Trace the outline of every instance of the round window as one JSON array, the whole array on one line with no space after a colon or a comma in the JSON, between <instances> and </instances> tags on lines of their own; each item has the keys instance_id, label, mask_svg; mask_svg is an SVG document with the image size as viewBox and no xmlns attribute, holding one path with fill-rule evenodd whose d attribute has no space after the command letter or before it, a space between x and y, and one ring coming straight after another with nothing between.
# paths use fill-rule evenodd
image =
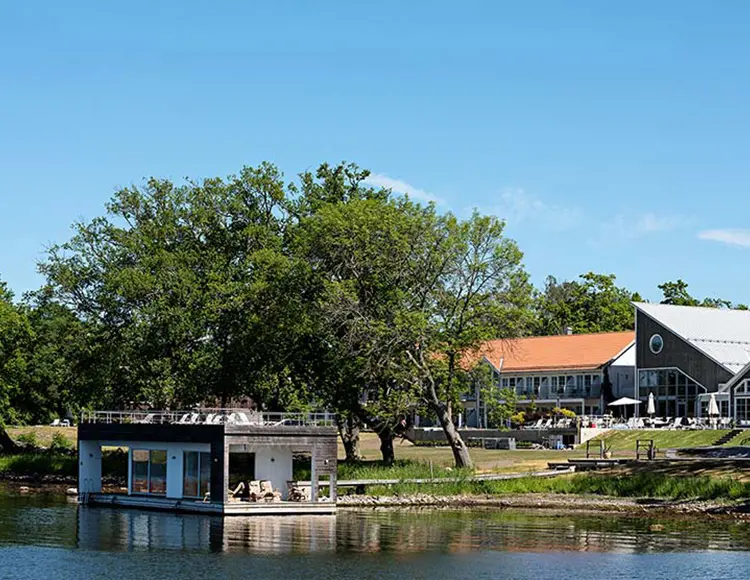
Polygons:
<instances>
[{"instance_id":1,"label":"round window","mask_svg":"<svg viewBox=\"0 0 750 580\"><path fill-rule=\"evenodd\" d=\"M649 344L650 351L654 354L658 354L662 351L663 347L663 341L662 337L658 334L654 334L650 339Z\"/></svg>"}]
</instances>

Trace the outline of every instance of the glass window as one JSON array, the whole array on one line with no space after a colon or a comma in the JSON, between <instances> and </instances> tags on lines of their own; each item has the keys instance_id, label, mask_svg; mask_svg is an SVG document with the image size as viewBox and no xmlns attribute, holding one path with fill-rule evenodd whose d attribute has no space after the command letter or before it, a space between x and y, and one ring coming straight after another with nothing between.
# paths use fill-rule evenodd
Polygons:
<instances>
[{"instance_id":1,"label":"glass window","mask_svg":"<svg viewBox=\"0 0 750 580\"><path fill-rule=\"evenodd\" d=\"M142 493L165 494L166 489L167 454L166 450L152 450L132 449L132 456L131 479L131 493Z\"/></svg>"},{"instance_id":2,"label":"glass window","mask_svg":"<svg viewBox=\"0 0 750 580\"><path fill-rule=\"evenodd\" d=\"M199 497L199 454L196 452L184 452L183 457L183 495L189 497Z\"/></svg>"},{"instance_id":3,"label":"glass window","mask_svg":"<svg viewBox=\"0 0 750 580\"><path fill-rule=\"evenodd\" d=\"M167 454L165 450L152 450L150 453L150 492L154 494L166 494L166 482L167 460Z\"/></svg>"},{"instance_id":4,"label":"glass window","mask_svg":"<svg viewBox=\"0 0 750 580\"><path fill-rule=\"evenodd\" d=\"M582 375L578 375L577 377L576 375L576 387L578 391L582 390L583 386L583 377Z\"/></svg>"},{"instance_id":5,"label":"glass window","mask_svg":"<svg viewBox=\"0 0 750 580\"><path fill-rule=\"evenodd\" d=\"M132 453L131 492L136 493L148 493L149 487L149 450L133 450Z\"/></svg>"},{"instance_id":6,"label":"glass window","mask_svg":"<svg viewBox=\"0 0 750 580\"><path fill-rule=\"evenodd\" d=\"M210 491L211 473L211 464L210 453L206 452L200 452L200 496L203 497Z\"/></svg>"},{"instance_id":7,"label":"glass window","mask_svg":"<svg viewBox=\"0 0 750 580\"><path fill-rule=\"evenodd\" d=\"M584 378L584 385L586 388L590 388L592 384L592 375L585 375Z\"/></svg>"},{"instance_id":8,"label":"glass window","mask_svg":"<svg viewBox=\"0 0 750 580\"><path fill-rule=\"evenodd\" d=\"M509 385L509 379L507 378L503 378L501 384L503 388L507 388Z\"/></svg>"},{"instance_id":9,"label":"glass window","mask_svg":"<svg viewBox=\"0 0 750 580\"><path fill-rule=\"evenodd\" d=\"M204 497L210 491L211 465L210 453L206 452L195 452L192 451L184 453L183 458L184 463L183 480L183 495L187 497Z\"/></svg>"}]
</instances>

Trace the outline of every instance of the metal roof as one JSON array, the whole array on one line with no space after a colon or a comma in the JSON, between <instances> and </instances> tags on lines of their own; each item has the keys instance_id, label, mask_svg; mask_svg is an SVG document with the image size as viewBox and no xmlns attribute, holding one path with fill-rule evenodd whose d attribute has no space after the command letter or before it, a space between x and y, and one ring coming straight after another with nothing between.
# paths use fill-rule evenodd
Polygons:
<instances>
[{"instance_id":1,"label":"metal roof","mask_svg":"<svg viewBox=\"0 0 750 580\"><path fill-rule=\"evenodd\" d=\"M712 308L643 303L636 303L635 307L710 357L734 374L750 362L750 311Z\"/></svg>"}]
</instances>

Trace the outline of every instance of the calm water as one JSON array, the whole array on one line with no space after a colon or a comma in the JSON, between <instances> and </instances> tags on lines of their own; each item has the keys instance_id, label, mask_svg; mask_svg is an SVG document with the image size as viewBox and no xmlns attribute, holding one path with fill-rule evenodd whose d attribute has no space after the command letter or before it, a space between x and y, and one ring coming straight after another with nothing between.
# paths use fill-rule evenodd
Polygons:
<instances>
[{"instance_id":1,"label":"calm water","mask_svg":"<svg viewBox=\"0 0 750 580\"><path fill-rule=\"evenodd\" d=\"M0 579L90 579L94 578L203 579L207 578L312 579L474 579L505 578L537 580L586 579L744 579L750 576L750 525L722 522L651 520L617 517L559 517L495 511L383 511L341 512L337 517L275 518L221 518L80 507L57 496L4 496L0 490Z\"/></svg>"}]
</instances>

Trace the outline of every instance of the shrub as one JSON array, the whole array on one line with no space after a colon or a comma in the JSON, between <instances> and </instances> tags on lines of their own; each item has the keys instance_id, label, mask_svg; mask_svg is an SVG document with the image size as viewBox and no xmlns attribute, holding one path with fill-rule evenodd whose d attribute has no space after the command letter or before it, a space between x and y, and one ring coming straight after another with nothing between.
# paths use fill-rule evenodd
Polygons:
<instances>
[{"instance_id":1,"label":"shrub","mask_svg":"<svg viewBox=\"0 0 750 580\"><path fill-rule=\"evenodd\" d=\"M53 436L51 441L50 448L51 451L61 452L65 452L69 451L73 449L73 445L70 440L61 433L57 431Z\"/></svg>"},{"instance_id":2,"label":"shrub","mask_svg":"<svg viewBox=\"0 0 750 580\"><path fill-rule=\"evenodd\" d=\"M39 445L38 439L35 431L30 431L21 434L17 436L17 441L28 446L33 447L38 447Z\"/></svg>"},{"instance_id":3,"label":"shrub","mask_svg":"<svg viewBox=\"0 0 750 580\"><path fill-rule=\"evenodd\" d=\"M510 420L512 424L517 425L523 425L526 421L526 414L523 410L510 416Z\"/></svg>"}]
</instances>

